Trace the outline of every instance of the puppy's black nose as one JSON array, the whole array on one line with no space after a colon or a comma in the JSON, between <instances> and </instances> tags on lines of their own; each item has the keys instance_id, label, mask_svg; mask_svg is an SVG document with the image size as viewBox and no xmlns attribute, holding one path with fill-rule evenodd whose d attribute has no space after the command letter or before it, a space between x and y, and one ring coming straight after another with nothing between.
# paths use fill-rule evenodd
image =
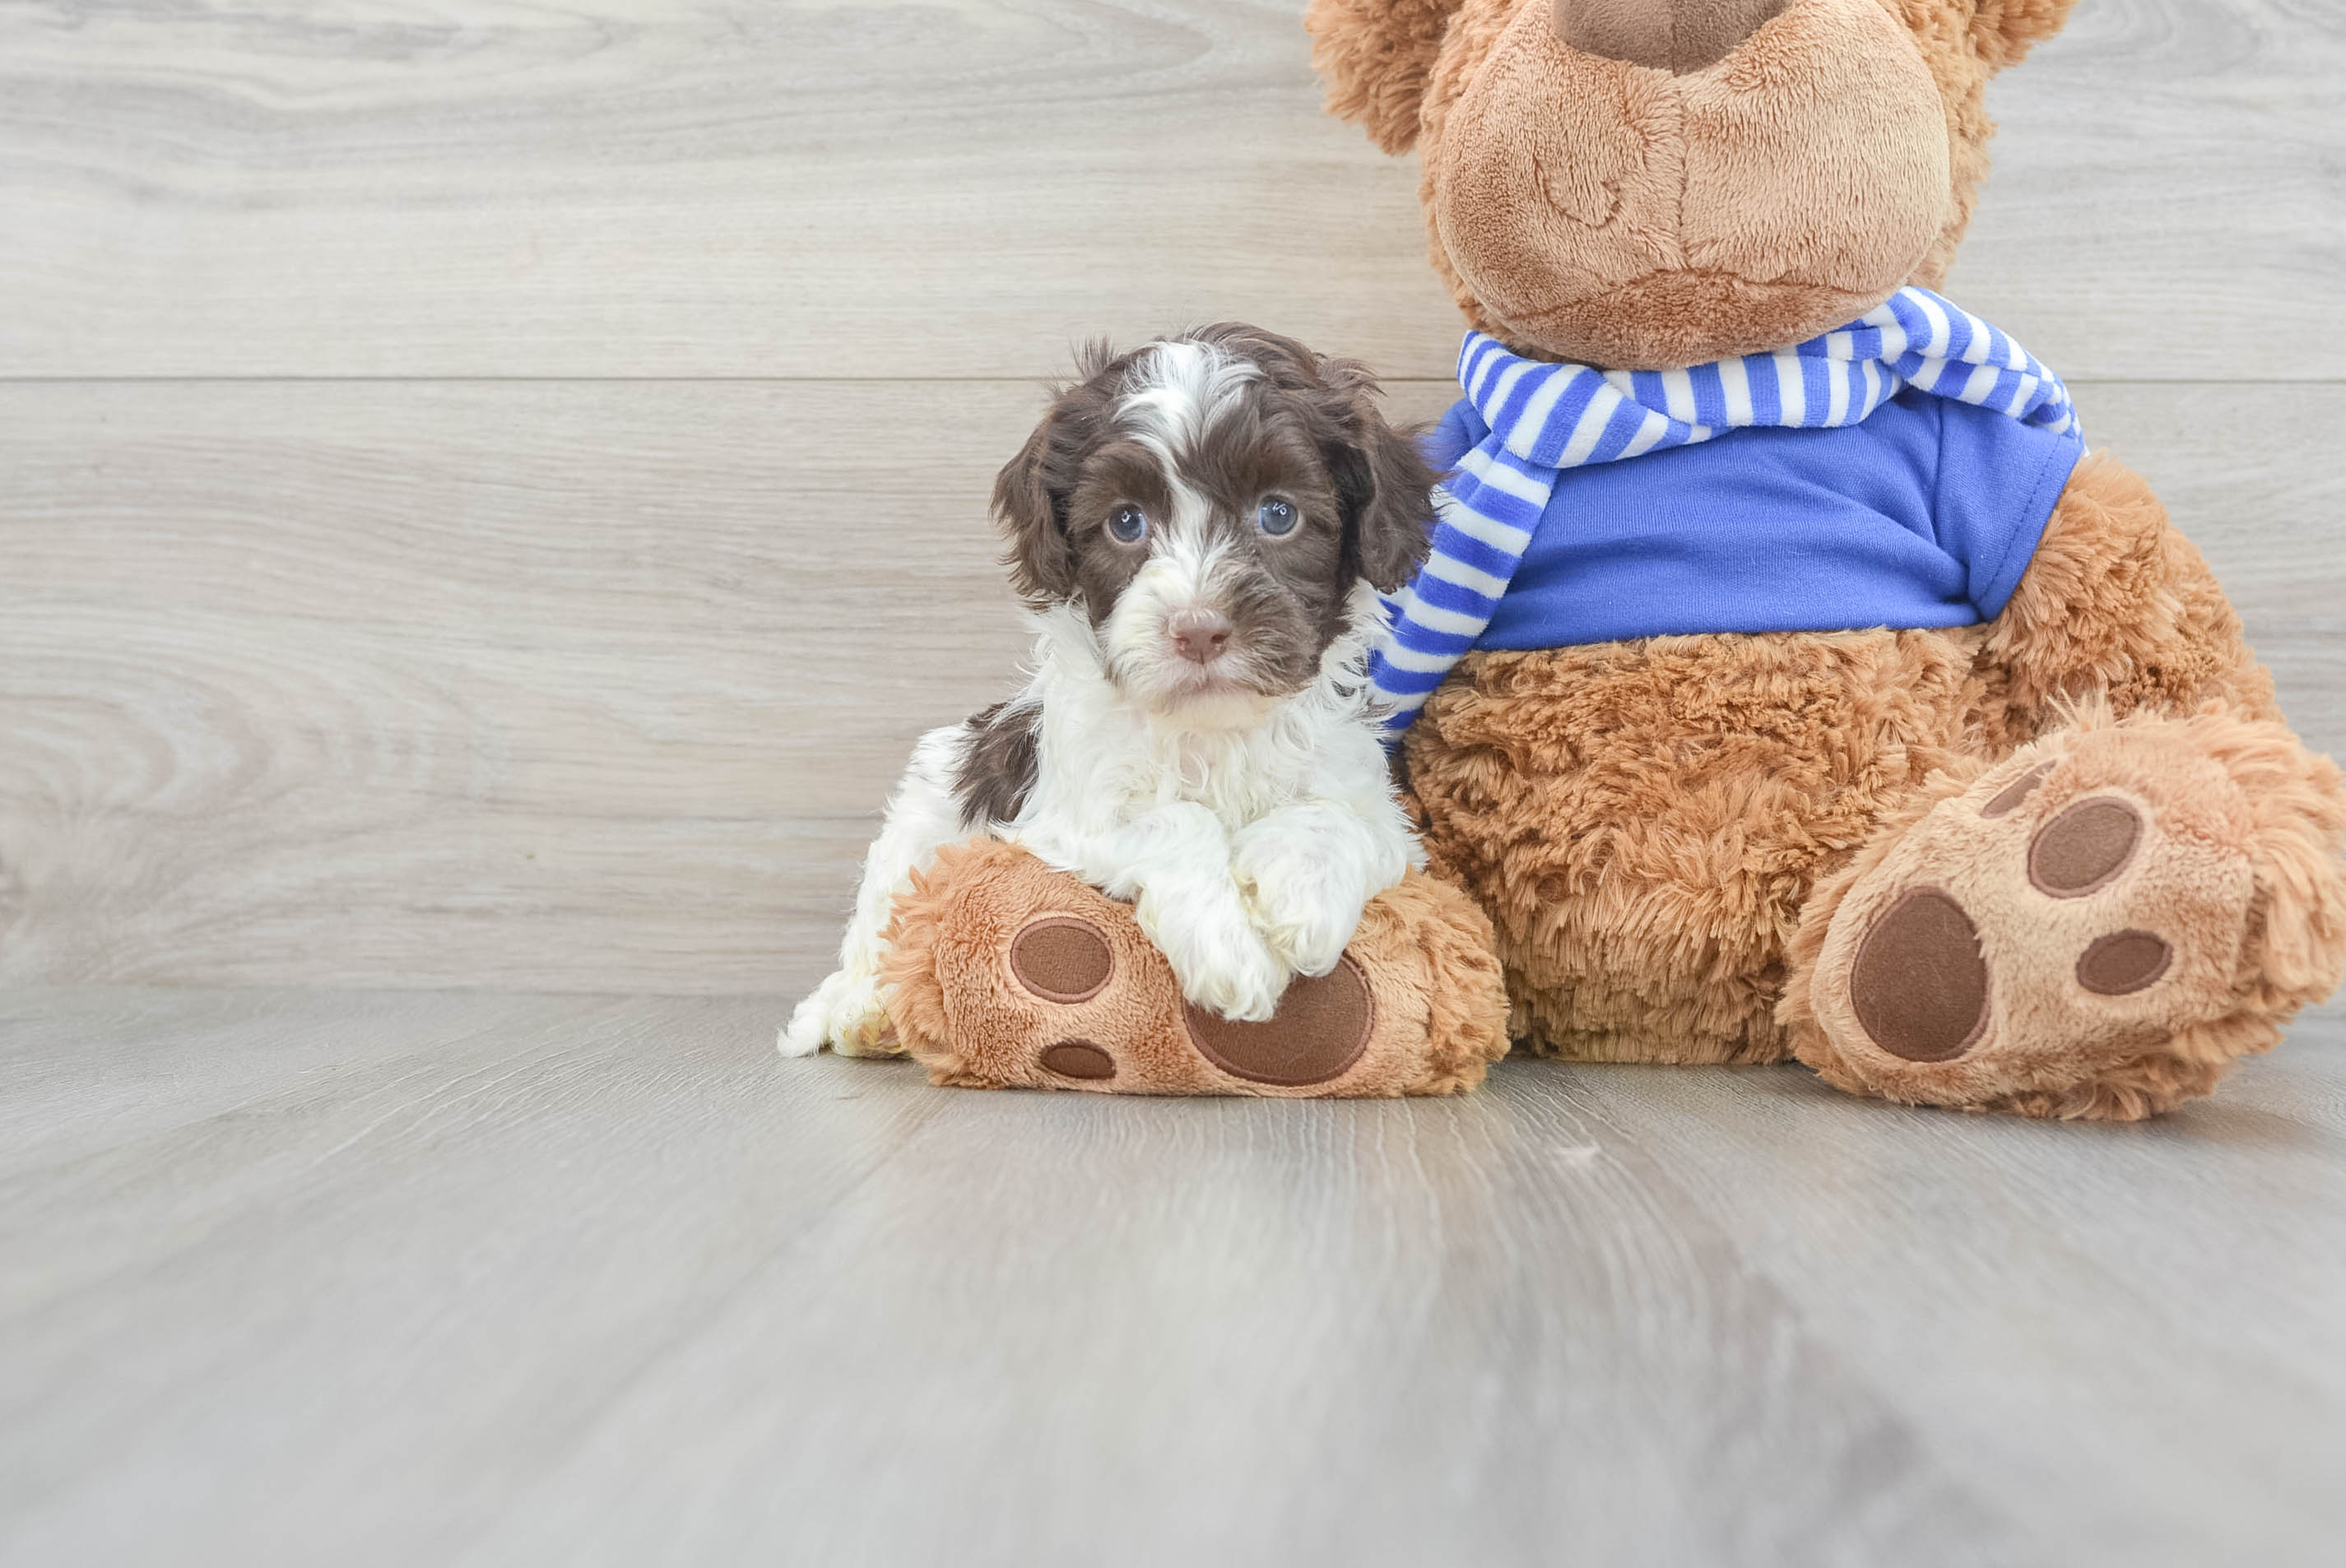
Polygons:
<instances>
[{"instance_id":1,"label":"puppy's black nose","mask_svg":"<svg viewBox=\"0 0 2346 1568\"><path fill-rule=\"evenodd\" d=\"M1234 626L1227 617L1213 610L1192 608L1176 612L1168 618L1167 628L1181 657L1201 664L1210 663L1226 651Z\"/></svg>"}]
</instances>

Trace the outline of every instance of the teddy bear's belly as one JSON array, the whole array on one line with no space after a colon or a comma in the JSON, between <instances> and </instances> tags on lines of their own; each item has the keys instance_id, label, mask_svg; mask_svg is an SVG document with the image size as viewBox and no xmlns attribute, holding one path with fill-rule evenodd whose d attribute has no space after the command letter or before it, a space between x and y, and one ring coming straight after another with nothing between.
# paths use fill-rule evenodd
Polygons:
<instances>
[{"instance_id":1,"label":"teddy bear's belly","mask_svg":"<svg viewBox=\"0 0 2346 1568\"><path fill-rule=\"evenodd\" d=\"M1771 1061L1789 1054L1772 1011L1782 986L1784 951L1811 883L1851 854L1958 744L1979 628L1677 636L1468 657L1411 729L1408 768L1435 869L1462 881L1493 916L1508 975L1515 1036L1536 1049L1578 1059L1671 1062Z\"/></svg>"}]
</instances>

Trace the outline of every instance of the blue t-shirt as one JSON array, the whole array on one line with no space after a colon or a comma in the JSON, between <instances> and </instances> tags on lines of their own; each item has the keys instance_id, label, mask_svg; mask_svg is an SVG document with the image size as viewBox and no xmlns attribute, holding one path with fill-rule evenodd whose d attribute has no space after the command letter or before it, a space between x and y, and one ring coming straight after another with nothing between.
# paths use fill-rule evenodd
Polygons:
<instances>
[{"instance_id":1,"label":"blue t-shirt","mask_svg":"<svg viewBox=\"0 0 2346 1568\"><path fill-rule=\"evenodd\" d=\"M1998 412L1907 388L1856 426L1825 429L1751 428L1633 459L1565 470L1479 647L1531 650L1668 634L1951 627L1994 618L2014 590L2084 447L2076 433L2054 434ZM1479 413L1462 399L1426 439L1436 471L1447 470L1489 433Z\"/></svg>"}]
</instances>

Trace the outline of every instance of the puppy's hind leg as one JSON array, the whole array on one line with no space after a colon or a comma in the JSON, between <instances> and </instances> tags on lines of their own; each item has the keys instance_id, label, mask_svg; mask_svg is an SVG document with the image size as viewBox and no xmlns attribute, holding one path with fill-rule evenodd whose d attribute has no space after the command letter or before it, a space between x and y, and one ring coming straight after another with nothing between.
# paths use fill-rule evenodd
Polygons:
<instances>
[{"instance_id":1,"label":"puppy's hind leg","mask_svg":"<svg viewBox=\"0 0 2346 1568\"><path fill-rule=\"evenodd\" d=\"M954 776L968 732L956 725L930 731L917 744L906 773L888 806L882 830L868 850L854 911L842 942L839 965L795 1010L777 1042L783 1055L811 1055L827 1044L842 1055L901 1054L902 1047L894 1041L879 982L882 938L895 896L908 886L911 874L926 867L939 847L969 837L954 789Z\"/></svg>"}]
</instances>

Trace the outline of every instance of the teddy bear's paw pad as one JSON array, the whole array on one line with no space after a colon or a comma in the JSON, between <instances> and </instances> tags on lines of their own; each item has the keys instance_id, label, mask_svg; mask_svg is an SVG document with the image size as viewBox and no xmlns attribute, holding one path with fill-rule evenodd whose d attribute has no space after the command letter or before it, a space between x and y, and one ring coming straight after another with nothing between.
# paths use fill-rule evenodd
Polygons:
<instances>
[{"instance_id":1,"label":"teddy bear's paw pad","mask_svg":"<svg viewBox=\"0 0 2346 1568\"><path fill-rule=\"evenodd\" d=\"M1106 988L1114 975L1114 956L1107 938L1088 921L1072 915L1052 915L1034 921L1020 931L1011 944L1008 963L1020 986L1036 997L1064 1006L1089 1001ZM1099 1077L1109 1074L1069 1074Z\"/></svg>"},{"instance_id":2,"label":"teddy bear's paw pad","mask_svg":"<svg viewBox=\"0 0 2346 1568\"><path fill-rule=\"evenodd\" d=\"M1841 900L1818 957L1812 1001L1827 1048L1817 1064L1838 1081L1922 1104L1996 1105L2030 1095L2062 1095L2113 1073L2129 1072L2176 1036L2226 1012L2249 926L2255 885L2238 791L2181 737L2123 730L2091 733L2060 748L2043 744L1933 809Z\"/></svg>"},{"instance_id":3,"label":"teddy bear's paw pad","mask_svg":"<svg viewBox=\"0 0 2346 1568\"><path fill-rule=\"evenodd\" d=\"M1117 1076L1117 1064L1109 1053L1087 1040L1071 1039L1054 1044L1040 1051L1037 1060L1044 1068L1065 1078L1088 1082L1110 1080Z\"/></svg>"},{"instance_id":4,"label":"teddy bear's paw pad","mask_svg":"<svg viewBox=\"0 0 2346 1568\"><path fill-rule=\"evenodd\" d=\"M1980 1042L1991 1020L1989 970L1977 929L1961 903L1938 888L1912 888L1902 894L1868 932L1859 948L1851 980L1851 1000L1859 1023L1874 1044L1904 1061L1953 1061ZM2030 886L2048 899L2086 898L2121 878L2147 836L2145 817L2129 800L2098 796L2071 804L2036 830L2027 845L2025 866ZM2128 928L2093 939L2076 961L2074 976L2081 989L2099 996L2128 996L2158 982L2174 962L2173 944L2151 932ZM2055 770L2049 763L2033 769L1983 806L1980 816L1990 820L2008 815Z\"/></svg>"},{"instance_id":5,"label":"teddy bear's paw pad","mask_svg":"<svg viewBox=\"0 0 2346 1568\"><path fill-rule=\"evenodd\" d=\"M1903 893L1869 932L1858 953L1851 982L1851 1000L1861 1026L1876 1045L1904 1061L1942 1062L1960 1056L1978 1042L1989 1021L1989 972L1973 921L1954 900L1937 889L1914 889Z\"/></svg>"},{"instance_id":6,"label":"teddy bear's paw pad","mask_svg":"<svg viewBox=\"0 0 2346 1568\"><path fill-rule=\"evenodd\" d=\"M2006 816L2020 806L2057 768L2057 762L2045 762L2032 768L2016 779L2000 789L1981 807L1981 816L1991 820Z\"/></svg>"},{"instance_id":7,"label":"teddy bear's paw pad","mask_svg":"<svg viewBox=\"0 0 2346 1568\"><path fill-rule=\"evenodd\" d=\"M1349 954L1325 975L1293 979L1271 1018L1259 1023L1226 1020L1192 1004L1184 1004L1189 1038L1200 1054L1223 1072L1250 1082L1282 1087L1302 1087L1332 1082L1351 1069L1367 1049L1375 1027L1374 1002L1368 980Z\"/></svg>"},{"instance_id":8,"label":"teddy bear's paw pad","mask_svg":"<svg viewBox=\"0 0 2346 1568\"><path fill-rule=\"evenodd\" d=\"M2125 931L2097 938L2079 959L2075 972L2079 984L2087 991L2104 996L2125 996L2145 989L2162 978L2172 964L2175 950L2163 939L2148 932Z\"/></svg>"},{"instance_id":9,"label":"teddy bear's paw pad","mask_svg":"<svg viewBox=\"0 0 2346 1568\"><path fill-rule=\"evenodd\" d=\"M2144 816L2129 801L2115 798L2096 798L2074 802L2039 830L2030 841L2026 869L2031 885L2048 897L2065 899L2086 896L2114 881L2127 869L2143 838Z\"/></svg>"}]
</instances>

